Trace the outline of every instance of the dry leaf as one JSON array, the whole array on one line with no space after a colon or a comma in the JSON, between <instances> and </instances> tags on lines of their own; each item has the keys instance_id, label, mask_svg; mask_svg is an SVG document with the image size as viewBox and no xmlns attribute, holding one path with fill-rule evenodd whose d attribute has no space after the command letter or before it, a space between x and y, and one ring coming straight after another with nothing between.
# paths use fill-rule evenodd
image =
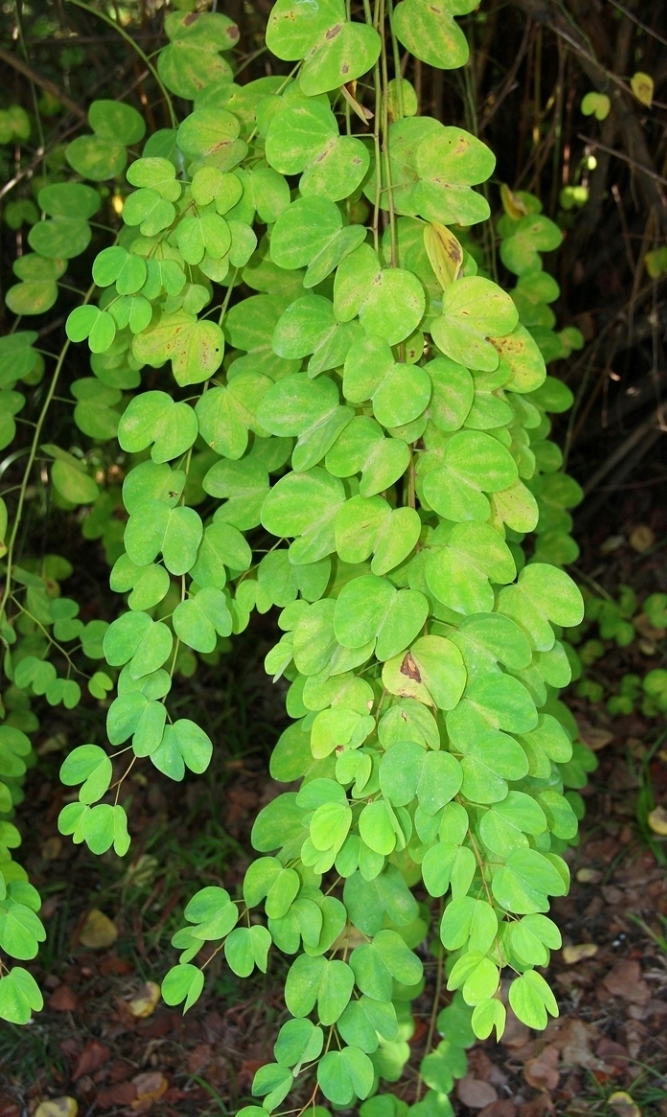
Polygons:
<instances>
[{"instance_id":1,"label":"dry leaf","mask_svg":"<svg viewBox=\"0 0 667 1117\"><path fill-rule=\"evenodd\" d=\"M46 1100L40 1103L35 1110L34 1117L76 1117L78 1110L78 1103L74 1098L67 1096L63 1096L58 1098Z\"/></svg>"},{"instance_id":2,"label":"dry leaf","mask_svg":"<svg viewBox=\"0 0 667 1117\"><path fill-rule=\"evenodd\" d=\"M145 1018L150 1016L154 1011L160 999L161 993L160 986L154 982L148 981L142 988L138 996L132 999L129 1003L129 1008L132 1015L137 1018Z\"/></svg>"},{"instance_id":3,"label":"dry leaf","mask_svg":"<svg viewBox=\"0 0 667 1117\"><path fill-rule=\"evenodd\" d=\"M562 948L562 954L564 961L569 965L575 964L585 959L595 956L599 949L597 945L593 943L580 943L582 944L569 945Z\"/></svg>"},{"instance_id":4,"label":"dry leaf","mask_svg":"<svg viewBox=\"0 0 667 1117\"><path fill-rule=\"evenodd\" d=\"M106 1064L110 1057L111 1052L107 1046L96 1040L92 1040L87 1043L76 1064L72 1072L72 1080L75 1081L84 1076L92 1074Z\"/></svg>"},{"instance_id":5,"label":"dry leaf","mask_svg":"<svg viewBox=\"0 0 667 1117\"><path fill-rule=\"evenodd\" d=\"M559 1052L557 1047L553 1045L546 1045L539 1055L527 1061L524 1070L524 1076L528 1084L534 1088L545 1090L554 1090L558 1085L560 1076L557 1066L559 1059Z\"/></svg>"},{"instance_id":6,"label":"dry leaf","mask_svg":"<svg viewBox=\"0 0 667 1117\"><path fill-rule=\"evenodd\" d=\"M650 998L650 990L647 984L642 978L642 972L638 961L627 959L618 962L606 976L603 980L603 984L609 993L639 1005L646 1004Z\"/></svg>"},{"instance_id":7,"label":"dry leaf","mask_svg":"<svg viewBox=\"0 0 667 1117\"><path fill-rule=\"evenodd\" d=\"M590 1044L598 1039L598 1033L595 1028L574 1017L565 1017L550 1021L546 1033L550 1043L560 1050L562 1062L565 1066L575 1066L593 1069L600 1069L603 1065L590 1049Z\"/></svg>"},{"instance_id":8,"label":"dry leaf","mask_svg":"<svg viewBox=\"0 0 667 1117\"><path fill-rule=\"evenodd\" d=\"M104 949L110 947L118 937L118 930L115 924L111 919L98 909L92 909L87 915L79 936L79 940L83 946L93 949Z\"/></svg>"},{"instance_id":9,"label":"dry leaf","mask_svg":"<svg viewBox=\"0 0 667 1117\"><path fill-rule=\"evenodd\" d=\"M459 1100L467 1107L473 1109L482 1109L498 1100L497 1092L491 1084L478 1079L471 1075L468 1075L458 1081L456 1090Z\"/></svg>"},{"instance_id":10,"label":"dry leaf","mask_svg":"<svg viewBox=\"0 0 667 1117\"><path fill-rule=\"evenodd\" d=\"M624 1091L617 1091L610 1096L607 1100L607 1104L618 1114L618 1117L641 1117L641 1110L634 1101L630 1094Z\"/></svg>"},{"instance_id":11,"label":"dry leaf","mask_svg":"<svg viewBox=\"0 0 667 1117\"><path fill-rule=\"evenodd\" d=\"M661 836L667 836L667 811L663 806L658 806L648 814L647 818L648 824L653 832Z\"/></svg>"},{"instance_id":12,"label":"dry leaf","mask_svg":"<svg viewBox=\"0 0 667 1117\"><path fill-rule=\"evenodd\" d=\"M479 1112L479 1117L516 1117L516 1107L514 1103L508 1099L502 1099L492 1103Z\"/></svg>"},{"instance_id":13,"label":"dry leaf","mask_svg":"<svg viewBox=\"0 0 667 1117\"><path fill-rule=\"evenodd\" d=\"M160 1072L146 1072L136 1076L132 1081L137 1093L136 1098L130 1103L133 1111L139 1113L147 1110L166 1093L169 1085L167 1078Z\"/></svg>"},{"instance_id":14,"label":"dry leaf","mask_svg":"<svg viewBox=\"0 0 667 1117\"><path fill-rule=\"evenodd\" d=\"M637 100L645 106L650 108L652 104L654 88L654 82L650 75L642 72L636 72L631 78L630 83L632 91Z\"/></svg>"},{"instance_id":15,"label":"dry leaf","mask_svg":"<svg viewBox=\"0 0 667 1117\"><path fill-rule=\"evenodd\" d=\"M625 543L625 539L623 535L617 535L619 534L610 536L600 545L599 551L602 556L612 553Z\"/></svg>"},{"instance_id":16,"label":"dry leaf","mask_svg":"<svg viewBox=\"0 0 667 1117\"><path fill-rule=\"evenodd\" d=\"M633 619L633 624L636 630L647 640L655 643L664 637L666 630L663 628L658 628L654 627L644 612Z\"/></svg>"},{"instance_id":17,"label":"dry leaf","mask_svg":"<svg viewBox=\"0 0 667 1117\"><path fill-rule=\"evenodd\" d=\"M76 994L67 984L61 984L55 990L48 1000L48 1007L54 1011L65 1012L70 1012L78 1009L78 999Z\"/></svg>"},{"instance_id":18,"label":"dry leaf","mask_svg":"<svg viewBox=\"0 0 667 1117\"><path fill-rule=\"evenodd\" d=\"M594 751L599 751L612 742L614 738L614 734L604 728L591 726L586 723L579 723L580 736L584 743Z\"/></svg>"},{"instance_id":19,"label":"dry leaf","mask_svg":"<svg viewBox=\"0 0 667 1117\"><path fill-rule=\"evenodd\" d=\"M631 532L629 539L630 546L638 553L642 553L649 549L653 544L655 540L655 536L651 528L647 525L640 525Z\"/></svg>"},{"instance_id":20,"label":"dry leaf","mask_svg":"<svg viewBox=\"0 0 667 1117\"><path fill-rule=\"evenodd\" d=\"M63 844L61 838L55 835L48 838L43 844L40 851L42 857L48 861L56 860L61 854L63 848Z\"/></svg>"}]
</instances>

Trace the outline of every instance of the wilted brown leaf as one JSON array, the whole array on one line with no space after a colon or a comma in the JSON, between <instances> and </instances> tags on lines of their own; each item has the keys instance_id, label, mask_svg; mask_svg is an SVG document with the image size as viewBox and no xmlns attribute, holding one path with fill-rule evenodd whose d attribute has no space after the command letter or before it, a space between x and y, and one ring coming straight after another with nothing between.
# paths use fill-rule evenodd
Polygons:
<instances>
[{"instance_id":1,"label":"wilted brown leaf","mask_svg":"<svg viewBox=\"0 0 667 1117\"><path fill-rule=\"evenodd\" d=\"M554 1090L558 1085L560 1076L557 1067L559 1060L559 1052L557 1047L553 1045L546 1045L538 1056L527 1061L524 1068L524 1076L529 1085L536 1089L547 1090Z\"/></svg>"},{"instance_id":2,"label":"wilted brown leaf","mask_svg":"<svg viewBox=\"0 0 667 1117\"><path fill-rule=\"evenodd\" d=\"M72 1072L72 1080L75 1081L84 1076L92 1074L106 1064L110 1057L110 1051L108 1047L96 1040L92 1040L87 1043L76 1064Z\"/></svg>"},{"instance_id":3,"label":"wilted brown leaf","mask_svg":"<svg viewBox=\"0 0 667 1117\"><path fill-rule=\"evenodd\" d=\"M42 857L47 861L56 860L61 854L63 846L62 839L55 834L47 839L43 844L40 851Z\"/></svg>"},{"instance_id":4,"label":"wilted brown leaf","mask_svg":"<svg viewBox=\"0 0 667 1117\"><path fill-rule=\"evenodd\" d=\"M137 1113L145 1112L158 1100L166 1093L169 1085L167 1078L160 1072L146 1072L138 1075L131 1080L136 1090L136 1097L130 1104L133 1111Z\"/></svg>"},{"instance_id":5,"label":"wilted brown leaf","mask_svg":"<svg viewBox=\"0 0 667 1117\"><path fill-rule=\"evenodd\" d=\"M87 915L79 935L79 940L81 944L91 949L105 949L111 946L118 937L118 930L114 922L99 909L92 909Z\"/></svg>"},{"instance_id":6,"label":"wilted brown leaf","mask_svg":"<svg viewBox=\"0 0 667 1117\"><path fill-rule=\"evenodd\" d=\"M640 1005L647 1003L651 996L649 987L642 977L642 972L638 961L625 959L616 964L603 980L603 984L610 994Z\"/></svg>"},{"instance_id":7,"label":"wilted brown leaf","mask_svg":"<svg viewBox=\"0 0 667 1117\"><path fill-rule=\"evenodd\" d=\"M501 1099L493 1102L480 1111L479 1117L516 1117L517 1110L515 1104L508 1099Z\"/></svg>"},{"instance_id":8,"label":"wilted brown leaf","mask_svg":"<svg viewBox=\"0 0 667 1117\"><path fill-rule=\"evenodd\" d=\"M459 1100L467 1107L473 1109L482 1109L499 1099L494 1087L489 1083L476 1078L472 1075L468 1075L458 1081L456 1091Z\"/></svg>"},{"instance_id":9,"label":"wilted brown leaf","mask_svg":"<svg viewBox=\"0 0 667 1117\"><path fill-rule=\"evenodd\" d=\"M79 1005L77 994L68 985L63 983L57 987L48 1000L48 1007L55 1011L63 1012L76 1011Z\"/></svg>"}]
</instances>

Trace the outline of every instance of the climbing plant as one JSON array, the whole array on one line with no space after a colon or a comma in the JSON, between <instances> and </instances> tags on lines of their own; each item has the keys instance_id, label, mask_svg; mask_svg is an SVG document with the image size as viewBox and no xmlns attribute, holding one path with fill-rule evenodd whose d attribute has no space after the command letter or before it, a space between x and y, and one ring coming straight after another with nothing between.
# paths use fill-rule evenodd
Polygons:
<instances>
[{"instance_id":1,"label":"climbing plant","mask_svg":"<svg viewBox=\"0 0 667 1117\"><path fill-rule=\"evenodd\" d=\"M358 19L339 1L276 0L265 37L279 73L237 85L229 55L239 31L222 13L172 12L155 70L174 124L145 137L141 114L117 101L93 102L89 128L65 150L74 179L45 185L7 303L17 315L51 309L71 258L85 250L102 197L94 183L116 182L105 203L124 224L96 257L87 295L66 320L67 340L48 378L35 333L18 329L0 342L2 430L8 447L25 398L17 383L42 386L22 481L7 495L2 632L9 685L0 742L3 811L17 803L35 721L30 695L74 707L84 683L95 700L109 698L106 742L80 744L65 758L61 780L79 793L60 813L59 830L98 854L131 846L123 800L126 775L138 764L178 780L207 768L215 745L198 724L169 710L172 681L248 625L251 612L277 608L280 638L265 660L270 677L288 680L287 711L293 720L273 751L270 774L290 787L258 813L251 838L257 853L238 896L209 885L192 897L173 945L182 953L161 987L165 1001L189 1008L203 992L207 961L220 951L239 977L267 968L273 950L292 957L284 990L288 1013L269 1064L257 1072L249 1115L278 1109L293 1088L343 1107L362 1100L364 1117L407 1109L383 1089L402 1076L414 1025L409 1003L424 989L423 958L434 959L433 1016L417 1086L414 1115L449 1114L448 1092L466 1069L465 1047L504 1028L507 999L520 1020L541 1029L557 1003L540 971L561 941L548 901L568 891L567 844L576 840L582 788L594 763L558 693L572 675L561 632L583 620L583 597L562 566L576 557L569 512L582 493L564 473L547 414L569 408L571 392L544 367L582 343L576 330L554 331L557 285L541 262L563 239L534 196L504 187L496 238L489 226L494 153L472 134L419 113L411 62L447 69L465 66L469 47L454 17L472 11L473 1L366 3ZM70 571L59 557L16 561L26 501L37 461L61 507L90 506L83 534L104 541L112 590L128 599L113 622L79 620L79 604L58 590ZM0 946L17 960L33 957L43 933L37 894L10 853L19 832L2 822ZM92 375L73 382L74 421L92 445L82 458L49 440L49 412L71 346L88 340ZM24 967L2 965L0 1014L22 1023L41 1005L40 991ZM171 95L195 104L179 123ZM502 267L516 278L510 293L495 281ZM443 987L455 995L438 1015Z\"/></svg>"}]
</instances>

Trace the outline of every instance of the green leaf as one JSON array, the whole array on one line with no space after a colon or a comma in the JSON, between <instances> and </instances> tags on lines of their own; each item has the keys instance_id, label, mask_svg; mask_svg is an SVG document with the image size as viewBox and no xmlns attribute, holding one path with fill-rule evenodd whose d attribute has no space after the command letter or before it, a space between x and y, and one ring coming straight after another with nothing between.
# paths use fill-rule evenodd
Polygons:
<instances>
[{"instance_id":1,"label":"green leaf","mask_svg":"<svg viewBox=\"0 0 667 1117\"><path fill-rule=\"evenodd\" d=\"M319 1062L317 1070L317 1081L325 1097L336 1105L347 1107L356 1097L362 1099L368 1096L372 1088L374 1077L373 1065L368 1056L359 1048L351 1046L338 1051L329 1051Z\"/></svg>"},{"instance_id":2,"label":"green leaf","mask_svg":"<svg viewBox=\"0 0 667 1117\"><path fill-rule=\"evenodd\" d=\"M172 725L167 725L159 748L151 754L151 761L158 769L170 778L179 781L183 779L186 767L197 774L203 773L209 765L213 749L209 736L189 719L179 719Z\"/></svg>"},{"instance_id":3,"label":"green leaf","mask_svg":"<svg viewBox=\"0 0 667 1117\"><path fill-rule=\"evenodd\" d=\"M552 992L543 977L533 970L529 970L513 981L509 988L509 1002L519 1020L530 1027L540 1030L545 1029L547 1022L547 1012L556 1018L559 1014L557 1004Z\"/></svg>"},{"instance_id":4,"label":"green leaf","mask_svg":"<svg viewBox=\"0 0 667 1117\"><path fill-rule=\"evenodd\" d=\"M210 586L201 589L196 596L179 603L173 613L173 625L176 635L187 645L197 651L205 653L214 651L218 635L227 636L232 632L232 618L225 596L220 589Z\"/></svg>"},{"instance_id":5,"label":"green leaf","mask_svg":"<svg viewBox=\"0 0 667 1117\"><path fill-rule=\"evenodd\" d=\"M488 524L459 523L448 532L445 545L428 555L425 566L426 583L438 601L456 612L466 615L493 611L495 596L491 583L507 583L513 581L516 571L512 554L497 532ZM435 532L432 542L438 541L439 532Z\"/></svg>"},{"instance_id":6,"label":"green leaf","mask_svg":"<svg viewBox=\"0 0 667 1117\"><path fill-rule=\"evenodd\" d=\"M573 627L581 622L584 612L580 591L570 577L563 570L541 563L531 563L521 571L517 584L503 589L499 597L499 610L511 618L525 631L533 647L539 651L550 651L556 639L550 621L565 627Z\"/></svg>"},{"instance_id":7,"label":"green leaf","mask_svg":"<svg viewBox=\"0 0 667 1117\"><path fill-rule=\"evenodd\" d=\"M101 199L99 192L91 187L78 183L55 183L44 187L39 191L37 199L40 209L50 217L61 217L81 219L86 220L94 216L100 207Z\"/></svg>"},{"instance_id":8,"label":"green leaf","mask_svg":"<svg viewBox=\"0 0 667 1117\"><path fill-rule=\"evenodd\" d=\"M99 491L97 484L86 472L83 463L71 455L51 444L45 444L41 448L55 458L51 471L51 475L54 486L62 496L73 504L90 504L98 497Z\"/></svg>"},{"instance_id":9,"label":"green leaf","mask_svg":"<svg viewBox=\"0 0 667 1117\"><path fill-rule=\"evenodd\" d=\"M415 163L418 181L412 192L412 200L417 212L428 221L436 221L446 224L472 225L489 217L489 206L484 197L472 191L471 186L484 182L492 175L495 168L495 157L487 146L464 130L454 127L443 127L420 143L416 150Z\"/></svg>"},{"instance_id":10,"label":"green leaf","mask_svg":"<svg viewBox=\"0 0 667 1117\"><path fill-rule=\"evenodd\" d=\"M159 320L137 335L133 342L133 355L140 361L158 368L171 358L174 377L180 386L200 383L207 380L221 365L224 353L224 337L219 325L206 319L199 319L185 308L171 313L163 313Z\"/></svg>"},{"instance_id":11,"label":"green leaf","mask_svg":"<svg viewBox=\"0 0 667 1117\"><path fill-rule=\"evenodd\" d=\"M517 478L517 466L508 450L497 440L485 432L469 431L459 431L451 436L446 443L442 457L443 465L430 469L423 477L423 492L428 503L444 518L460 522L471 520L487 520L490 512L489 502L485 494L499 492L509 487Z\"/></svg>"},{"instance_id":12,"label":"green leaf","mask_svg":"<svg viewBox=\"0 0 667 1117\"><path fill-rule=\"evenodd\" d=\"M43 1006L43 999L40 991L34 979L30 973L21 967L15 966L0 979L0 1018L14 1024L26 1024L30 1021L33 1011L40 1011Z\"/></svg>"},{"instance_id":13,"label":"green leaf","mask_svg":"<svg viewBox=\"0 0 667 1117\"><path fill-rule=\"evenodd\" d=\"M194 509L184 506L173 508L158 500L146 500L139 503L132 513L126 527L124 540L127 552L132 561L139 565L151 563L161 551L166 568L173 574L184 574L194 566L203 531L201 519Z\"/></svg>"},{"instance_id":14,"label":"green leaf","mask_svg":"<svg viewBox=\"0 0 667 1117\"><path fill-rule=\"evenodd\" d=\"M127 163L127 153L124 144L113 137L109 138L96 135L86 135L78 137L66 146L65 156L70 166L83 177L93 181L104 181L121 175Z\"/></svg>"},{"instance_id":15,"label":"green leaf","mask_svg":"<svg viewBox=\"0 0 667 1117\"><path fill-rule=\"evenodd\" d=\"M559 896L566 894L567 888L561 875L549 859L534 849L518 849L509 854L504 865L497 870L492 881L493 895L504 908L518 914L526 914L547 911L549 907L547 895Z\"/></svg>"},{"instance_id":16,"label":"green leaf","mask_svg":"<svg viewBox=\"0 0 667 1117\"><path fill-rule=\"evenodd\" d=\"M274 1055L280 1066L293 1067L316 1060L322 1051L324 1040L323 1030L307 1019L301 1018L287 1021L281 1028L274 1047Z\"/></svg>"},{"instance_id":17,"label":"green leaf","mask_svg":"<svg viewBox=\"0 0 667 1117\"><path fill-rule=\"evenodd\" d=\"M380 40L376 31L364 25L346 22L344 6L340 0L327 0L319 6L316 13L305 13L294 0L278 0L272 9L267 26L266 41L268 48L279 58L288 60L306 59L299 74L299 83L304 96L311 97L335 89L371 70L380 53Z\"/></svg>"},{"instance_id":18,"label":"green leaf","mask_svg":"<svg viewBox=\"0 0 667 1117\"><path fill-rule=\"evenodd\" d=\"M415 742L405 740L393 745L382 758L380 769L380 784L383 794L396 806L407 806L416 795L425 814L433 815L456 795L461 786L463 776L458 760L449 753L426 751Z\"/></svg>"},{"instance_id":19,"label":"green leaf","mask_svg":"<svg viewBox=\"0 0 667 1117\"><path fill-rule=\"evenodd\" d=\"M234 973L241 977L248 977L256 965L261 972L266 972L268 950L271 944L271 935L265 927L258 925L250 927L235 928L228 936L225 942L225 957L230 967Z\"/></svg>"},{"instance_id":20,"label":"green leaf","mask_svg":"<svg viewBox=\"0 0 667 1117\"><path fill-rule=\"evenodd\" d=\"M83 253L90 243L92 233L87 221L80 218L55 217L33 225L28 235L28 243L35 253L51 259L71 259Z\"/></svg>"},{"instance_id":21,"label":"green leaf","mask_svg":"<svg viewBox=\"0 0 667 1117\"><path fill-rule=\"evenodd\" d=\"M395 363L388 341L384 337L374 336L358 342L349 349L345 360L343 386L344 397L351 402L357 404L372 400L375 419L385 427L396 427L416 419L427 407L431 394L431 381L425 370L417 366ZM388 334L396 330L394 311L387 320L393 322Z\"/></svg>"},{"instance_id":22,"label":"green leaf","mask_svg":"<svg viewBox=\"0 0 667 1117\"><path fill-rule=\"evenodd\" d=\"M129 662L131 678L139 678L158 669L168 658L171 652L173 640L170 629L164 623L153 621L145 612L127 612L112 623L107 630L103 642L104 653L108 663L112 666L119 666Z\"/></svg>"},{"instance_id":23,"label":"green leaf","mask_svg":"<svg viewBox=\"0 0 667 1117\"><path fill-rule=\"evenodd\" d=\"M185 1000L184 1012L197 1001L203 989L204 983L204 974L199 968L191 964L182 964L174 967L168 972L161 986L161 994L166 1004L175 1006Z\"/></svg>"},{"instance_id":24,"label":"green leaf","mask_svg":"<svg viewBox=\"0 0 667 1117\"><path fill-rule=\"evenodd\" d=\"M297 541L291 545L289 552L291 560L298 563L313 562L335 551L335 532L334 521L345 500L344 488L340 481L332 477L323 469L316 467L303 473L293 472L279 479L270 490L263 503L261 514L262 525L275 537L293 537Z\"/></svg>"},{"instance_id":25,"label":"green leaf","mask_svg":"<svg viewBox=\"0 0 667 1117\"><path fill-rule=\"evenodd\" d=\"M465 65L469 55L468 44L464 34L455 22L454 15L462 15L474 9L473 0L459 0L455 5L449 0L438 0L433 4L420 0L401 0L394 10L392 25L396 35L410 53L428 65L443 69L454 69Z\"/></svg>"},{"instance_id":26,"label":"green leaf","mask_svg":"<svg viewBox=\"0 0 667 1117\"><path fill-rule=\"evenodd\" d=\"M442 637L430 635L419 638L405 655L399 654L385 664L382 674L383 683L389 692L403 698L414 698L426 704L450 711L457 705L465 687L466 673L460 653L452 642Z\"/></svg>"},{"instance_id":27,"label":"green leaf","mask_svg":"<svg viewBox=\"0 0 667 1117\"><path fill-rule=\"evenodd\" d=\"M454 361L473 369L492 371L498 367L498 352L487 339L504 336L512 331L518 322L518 314L512 299L495 284L479 276L457 279L443 292L442 315L433 322L432 335L439 349Z\"/></svg>"},{"instance_id":28,"label":"green leaf","mask_svg":"<svg viewBox=\"0 0 667 1117\"><path fill-rule=\"evenodd\" d=\"M90 804L99 799L106 793L111 782L112 774L111 761L103 749L93 744L76 747L68 756L61 767L60 774L61 781L68 786L82 785L78 797L82 803Z\"/></svg>"}]
</instances>

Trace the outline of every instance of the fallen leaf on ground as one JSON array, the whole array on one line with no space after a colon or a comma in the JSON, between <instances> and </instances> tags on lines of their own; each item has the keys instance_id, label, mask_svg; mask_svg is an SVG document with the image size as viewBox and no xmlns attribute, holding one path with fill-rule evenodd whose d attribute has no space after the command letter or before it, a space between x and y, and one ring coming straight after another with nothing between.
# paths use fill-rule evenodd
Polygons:
<instances>
[{"instance_id":1,"label":"fallen leaf on ground","mask_svg":"<svg viewBox=\"0 0 667 1117\"><path fill-rule=\"evenodd\" d=\"M63 846L62 840L57 836L50 836L43 844L41 848L41 855L46 861L56 860L61 854Z\"/></svg>"},{"instance_id":2,"label":"fallen leaf on ground","mask_svg":"<svg viewBox=\"0 0 667 1117\"><path fill-rule=\"evenodd\" d=\"M580 735L585 744L589 746L594 751L599 751L611 743L614 739L614 734L604 728L585 725L580 725Z\"/></svg>"},{"instance_id":3,"label":"fallen leaf on ground","mask_svg":"<svg viewBox=\"0 0 667 1117\"><path fill-rule=\"evenodd\" d=\"M629 539L630 546L638 553L642 553L652 546L655 540L655 535L651 528L647 525L640 525L631 532Z\"/></svg>"},{"instance_id":4,"label":"fallen leaf on ground","mask_svg":"<svg viewBox=\"0 0 667 1117\"><path fill-rule=\"evenodd\" d=\"M96 1103L100 1108L110 1108L118 1106L126 1106L130 1104L135 1100L137 1095L135 1087L130 1081L124 1081L98 1091Z\"/></svg>"},{"instance_id":5,"label":"fallen leaf on ground","mask_svg":"<svg viewBox=\"0 0 667 1117\"><path fill-rule=\"evenodd\" d=\"M104 949L110 947L118 937L118 930L114 922L99 909L92 909L87 915L79 936L81 944L91 949Z\"/></svg>"},{"instance_id":6,"label":"fallen leaf on ground","mask_svg":"<svg viewBox=\"0 0 667 1117\"><path fill-rule=\"evenodd\" d=\"M457 1095L460 1101L469 1108L476 1109L482 1109L498 1100L497 1092L491 1084L468 1075L458 1081L456 1089Z\"/></svg>"},{"instance_id":7,"label":"fallen leaf on ground","mask_svg":"<svg viewBox=\"0 0 667 1117\"><path fill-rule=\"evenodd\" d=\"M596 1057L590 1049L590 1044L599 1038L599 1034L594 1027L575 1017L562 1017L550 1021L544 1034L550 1044L560 1050L563 1065L595 1069L601 1068L603 1064Z\"/></svg>"},{"instance_id":8,"label":"fallen leaf on ground","mask_svg":"<svg viewBox=\"0 0 667 1117\"><path fill-rule=\"evenodd\" d=\"M167 1091L169 1084L167 1078L160 1072L148 1072L140 1074L133 1078L132 1083L136 1090L136 1098L130 1103L133 1111L137 1113L143 1112L149 1109L155 1101L159 1100Z\"/></svg>"},{"instance_id":9,"label":"fallen leaf on ground","mask_svg":"<svg viewBox=\"0 0 667 1117\"><path fill-rule=\"evenodd\" d=\"M618 1117L641 1117L641 1110L634 1101L630 1094L624 1091L617 1091L608 1098L607 1103L618 1115Z\"/></svg>"},{"instance_id":10,"label":"fallen leaf on ground","mask_svg":"<svg viewBox=\"0 0 667 1117\"><path fill-rule=\"evenodd\" d=\"M648 814L647 819L649 826L653 832L661 836L667 836L667 809L661 806L658 806Z\"/></svg>"},{"instance_id":11,"label":"fallen leaf on ground","mask_svg":"<svg viewBox=\"0 0 667 1117\"><path fill-rule=\"evenodd\" d=\"M210 1044L204 1043L196 1046L187 1053L187 1065L189 1074L196 1074L203 1070L210 1061L212 1054L212 1048Z\"/></svg>"},{"instance_id":12,"label":"fallen leaf on ground","mask_svg":"<svg viewBox=\"0 0 667 1117\"><path fill-rule=\"evenodd\" d=\"M72 1072L72 1080L75 1081L86 1075L90 1075L101 1068L110 1058L110 1049L105 1045L96 1040L92 1040L87 1043L76 1064Z\"/></svg>"},{"instance_id":13,"label":"fallen leaf on ground","mask_svg":"<svg viewBox=\"0 0 667 1117\"><path fill-rule=\"evenodd\" d=\"M563 960L569 965L575 964L585 959L590 958L596 955L599 949L597 945L593 943L583 943L564 946L562 952Z\"/></svg>"},{"instance_id":14,"label":"fallen leaf on ground","mask_svg":"<svg viewBox=\"0 0 667 1117\"><path fill-rule=\"evenodd\" d=\"M129 1008L132 1015L136 1018L147 1018L153 1013L161 997L161 992L160 987L157 983L148 981L142 988L138 996L132 999L129 1003Z\"/></svg>"},{"instance_id":15,"label":"fallen leaf on ground","mask_svg":"<svg viewBox=\"0 0 667 1117\"><path fill-rule=\"evenodd\" d=\"M603 980L603 984L610 994L622 998L636 1004L645 1004L650 998L650 990L646 982L642 978L642 972L638 961L627 959L618 962L606 976Z\"/></svg>"},{"instance_id":16,"label":"fallen leaf on ground","mask_svg":"<svg viewBox=\"0 0 667 1117\"><path fill-rule=\"evenodd\" d=\"M57 1098L46 1100L40 1103L35 1110L34 1117L76 1117L78 1110L78 1103L74 1098L67 1096L63 1096Z\"/></svg>"},{"instance_id":17,"label":"fallen leaf on ground","mask_svg":"<svg viewBox=\"0 0 667 1117\"><path fill-rule=\"evenodd\" d=\"M68 985L63 983L57 987L48 1000L48 1007L53 1010L61 1012L74 1011L78 1008L78 998L75 992Z\"/></svg>"},{"instance_id":18,"label":"fallen leaf on ground","mask_svg":"<svg viewBox=\"0 0 667 1117\"><path fill-rule=\"evenodd\" d=\"M603 873L598 870L584 867L580 869L576 872L576 880L581 883L594 884L600 883L603 878Z\"/></svg>"},{"instance_id":19,"label":"fallen leaf on ground","mask_svg":"<svg viewBox=\"0 0 667 1117\"><path fill-rule=\"evenodd\" d=\"M517 1110L515 1104L508 1099L501 1099L491 1103L479 1112L479 1117L516 1117Z\"/></svg>"},{"instance_id":20,"label":"fallen leaf on ground","mask_svg":"<svg viewBox=\"0 0 667 1117\"><path fill-rule=\"evenodd\" d=\"M547 1090L553 1090L558 1086L560 1075L557 1066L560 1056L558 1048L553 1045L546 1045L539 1055L527 1061L524 1068L524 1076L529 1085L536 1089Z\"/></svg>"}]
</instances>

